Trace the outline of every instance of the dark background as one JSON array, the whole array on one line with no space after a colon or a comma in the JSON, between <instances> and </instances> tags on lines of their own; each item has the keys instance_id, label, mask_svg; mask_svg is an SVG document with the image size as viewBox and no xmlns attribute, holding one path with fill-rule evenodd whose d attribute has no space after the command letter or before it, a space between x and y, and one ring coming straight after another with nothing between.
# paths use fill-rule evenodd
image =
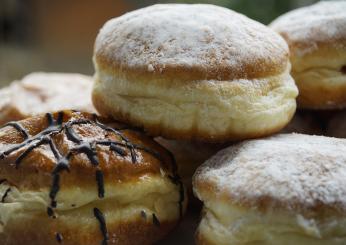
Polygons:
<instances>
[{"instance_id":1,"label":"dark background","mask_svg":"<svg viewBox=\"0 0 346 245\"><path fill-rule=\"evenodd\" d=\"M104 0L98 1L90 0L0 0L0 87L15 79L18 79L29 72L38 71L75 72L93 75L93 68L91 60L94 41L100 27L109 19L135 9L157 3L175 2L180 3L209 3L227 7L237 11L263 23L267 24L281 14L298 7L313 4L316 0L206 0L202 1L188 0L173 1L135 0Z\"/></svg>"}]
</instances>

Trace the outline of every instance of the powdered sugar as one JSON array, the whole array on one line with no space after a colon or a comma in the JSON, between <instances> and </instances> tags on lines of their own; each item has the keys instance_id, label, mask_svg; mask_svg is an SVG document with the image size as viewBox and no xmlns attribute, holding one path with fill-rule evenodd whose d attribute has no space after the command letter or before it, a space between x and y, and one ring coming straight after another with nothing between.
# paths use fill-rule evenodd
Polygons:
<instances>
[{"instance_id":1,"label":"powdered sugar","mask_svg":"<svg viewBox=\"0 0 346 245\"><path fill-rule=\"evenodd\" d=\"M95 111L91 101L92 79L93 78L79 74L59 73L52 73L36 72L26 76L20 81L13 82L7 87L0 91L1 98L0 101L0 114L10 108L14 108L16 112L21 114L21 117L26 117L51 111L56 111L66 109L73 109L92 112Z\"/></svg>"},{"instance_id":2,"label":"powdered sugar","mask_svg":"<svg viewBox=\"0 0 346 245\"><path fill-rule=\"evenodd\" d=\"M129 67L144 66L147 72L163 72L167 65L187 68L201 65L206 70L219 67L230 67L238 72L242 70L244 64L267 61L273 62L274 58L286 56L288 51L285 42L275 33L263 25L244 16L227 9L211 5L199 4L194 5L178 4L167 4L163 5L156 5L128 13L120 17L108 21L100 31L95 44L95 53L105 55L108 59ZM255 69L265 69L264 66Z\"/></svg>"},{"instance_id":3,"label":"powdered sugar","mask_svg":"<svg viewBox=\"0 0 346 245\"><path fill-rule=\"evenodd\" d=\"M227 148L218 153L199 168L194 176L195 182L211 182L218 191L215 195L226 193L237 202L254 202L268 198L273 202L268 205L278 204L289 209L301 208L306 209L312 208L322 204L339 208L346 210L346 140L319 136L311 136L299 134L283 134L264 139L247 141L236 146Z\"/></svg>"},{"instance_id":4,"label":"powdered sugar","mask_svg":"<svg viewBox=\"0 0 346 245\"><path fill-rule=\"evenodd\" d=\"M297 55L302 55L316 50L318 46L318 42L329 42L333 45L343 46L343 48L346 48L346 1L329 1L327 2L320 2L314 5L295 10L283 15L274 21L271 25L274 29L281 33L292 45ZM338 44L334 41L340 39L345 40Z\"/></svg>"}]
</instances>

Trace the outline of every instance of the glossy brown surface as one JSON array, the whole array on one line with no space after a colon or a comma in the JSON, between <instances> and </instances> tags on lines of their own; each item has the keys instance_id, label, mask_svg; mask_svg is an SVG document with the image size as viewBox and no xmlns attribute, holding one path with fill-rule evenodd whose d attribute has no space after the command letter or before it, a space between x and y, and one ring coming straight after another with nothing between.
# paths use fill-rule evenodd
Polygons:
<instances>
[{"instance_id":1,"label":"glossy brown surface","mask_svg":"<svg viewBox=\"0 0 346 245\"><path fill-rule=\"evenodd\" d=\"M137 130L128 128L124 125L110 122L93 114L73 111L62 111L54 113L49 113L17 122L11 122L0 129L0 184L5 191L1 193L0 214L0 244L54 244L58 243L69 244L151 244L166 235L177 223L182 216L186 207L185 192L182 183L176 173L175 161L171 154L153 140ZM18 232L22 236L15 236Z\"/></svg>"},{"instance_id":2,"label":"glossy brown surface","mask_svg":"<svg viewBox=\"0 0 346 245\"><path fill-rule=\"evenodd\" d=\"M160 169L172 174L174 168L173 163L167 151L156 143L151 139L138 132L132 130L122 129L125 126L114 123L112 124L113 128L120 128L116 133L102 129L94 123L94 115L86 113L67 111L63 111L63 126L72 121L79 120L91 120L90 124L73 125L72 128L81 140L94 144L98 141L111 141L126 145L120 147L124 152L125 156L121 156L119 153L110 150L109 146L96 144L96 148L98 164L92 164L85 153L75 152L69 160L69 171L61 171L61 181L65 185L95 185L95 180L94 175L95 169L101 170L104 175L104 182L109 181L113 182L122 181L133 181L142 176L149 174L160 174ZM49 146L45 144L38 147L24 157L17 167L15 161L31 144L26 144L25 146L1 158L0 179L6 178L10 182L15 185L25 189L35 189L43 187L50 186L51 180L51 173L58 164ZM12 126L6 126L0 130L0 152L3 152L24 140L22 134ZM31 138L46 129L48 125L47 119L45 115L34 117L19 122L27 131ZM67 138L65 128L60 132L54 133L51 137L61 155L65 155L78 145ZM148 148L156 153L152 154L137 147ZM133 148L134 162L131 153L131 144L138 146ZM59 113L54 113L53 116L56 121ZM121 138L126 138L128 143ZM161 157L163 161L157 159ZM160 157L155 157L156 154Z\"/></svg>"}]
</instances>

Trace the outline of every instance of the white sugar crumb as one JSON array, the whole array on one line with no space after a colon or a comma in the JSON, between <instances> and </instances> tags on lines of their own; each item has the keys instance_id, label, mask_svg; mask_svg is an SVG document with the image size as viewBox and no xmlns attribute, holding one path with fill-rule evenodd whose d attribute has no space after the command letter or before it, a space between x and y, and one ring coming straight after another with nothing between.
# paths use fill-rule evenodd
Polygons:
<instances>
[{"instance_id":1,"label":"white sugar crumb","mask_svg":"<svg viewBox=\"0 0 346 245\"><path fill-rule=\"evenodd\" d=\"M153 65L151 64L149 64L148 67L148 71L150 72L154 72L154 70L155 70Z\"/></svg>"},{"instance_id":2,"label":"white sugar crumb","mask_svg":"<svg viewBox=\"0 0 346 245\"><path fill-rule=\"evenodd\" d=\"M300 43L300 45L294 45L294 50L296 54L302 56L308 53L312 52L318 48L318 43L323 42L338 43L336 40L346 40L346 1L329 1L327 2L320 2L311 6L306 7L294 10L283 15L270 24L271 27L283 35L290 42L295 43ZM343 48L346 48L346 44L343 42Z\"/></svg>"},{"instance_id":3,"label":"white sugar crumb","mask_svg":"<svg viewBox=\"0 0 346 245\"><path fill-rule=\"evenodd\" d=\"M178 68L201 67L207 72L208 68L223 67L231 67L235 70L244 71L244 65L255 62L260 63L280 57L286 57L289 49L283 39L273 31L261 24L233 11L217 6L202 4L162 4L152 6L131 12L107 22L100 31L95 43L95 53L100 53L110 60L115 61L124 66L133 67L139 67L144 66L148 72L153 72L153 68L159 72L164 72L165 67L169 66Z\"/></svg>"},{"instance_id":4,"label":"white sugar crumb","mask_svg":"<svg viewBox=\"0 0 346 245\"><path fill-rule=\"evenodd\" d=\"M341 139L319 136L311 136L299 134L283 134L264 139L248 141L222 150L200 167L195 174L195 181L213 183L218 191L228 193L234 201L244 202L252 202L268 197L285 205L287 209L293 209L300 207L307 209L321 205L331 206L346 210L346 139Z\"/></svg>"}]
</instances>

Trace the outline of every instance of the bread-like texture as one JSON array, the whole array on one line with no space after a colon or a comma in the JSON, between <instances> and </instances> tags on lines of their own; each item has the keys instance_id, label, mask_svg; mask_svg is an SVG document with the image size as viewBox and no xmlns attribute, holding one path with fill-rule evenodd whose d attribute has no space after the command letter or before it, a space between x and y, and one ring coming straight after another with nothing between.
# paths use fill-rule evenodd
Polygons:
<instances>
[{"instance_id":1,"label":"bread-like texture","mask_svg":"<svg viewBox=\"0 0 346 245\"><path fill-rule=\"evenodd\" d=\"M344 228L346 223L346 140L321 136L312 136L300 134L282 134L269 138L247 141L220 151L197 169L193 179L194 194L204 203L203 217L199 226L197 234L198 244L346 244L346 233Z\"/></svg>"},{"instance_id":2,"label":"bread-like texture","mask_svg":"<svg viewBox=\"0 0 346 245\"><path fill-rule=\"evenodd\" d=\"M279 33L280 33L289 45L291 55L290 59L292 64L292 75L299 89L298 105L300 108L319 109L334 109L346 107L346 6L346 1L324 1L316 4L289 12L281 16L269 25Z\"/></svg>"},{"instance_id":3,"label":"bread-like texture","mask_svg":"<svg viewBox=\"0 0 346 245\"><path fill-rule=\"evenodd\" d=\"M175 139L196 140L210 142L217 142L263 136L277 132L286 125L294 113L296 104L297 89L289 73L290 69L287 45L280 36L265 26L231 10L211 5L199 4L195 5L175 4L153 5L108 21L100 31L97 37L94 50L95 80L93 91L93 103L99 113L142 127L152 135Z\"/></svg>"},{"instance_id":4,"label":"bread-like texture","mask_svg":"<svg viewBox=\"0 0 346 245\"><path fill-rule=\"evenodd\" d=\"M100 244L104 238L99 220L95 216L93 209L96 208L102 212L105 220L108 237L108 244L151 244L166 235L178 222L186 207L185 191L176 173L176 167L170 153L150 138L137 131L128 129L106 130L98 125L99 120L113 128L123 128L125 125L110 122L102 118L97 118L92 114L68 111L53 114L53 118L59 127L59 118L62 114L61 130L52 134L51 138L61 156L66 156L72 151L72 157L68 161L68 170L59 170L57 195L51 196L55 188L57 166L64 162L56 159L54 152L47 142L35 148L18 163L22 152L39 141L34 141L8 155L7 150L23 140L23 134L10 125L0 129L0 151L1 155L0 166L0 243L9 245L22 244L58 244L56 234L61 234L63 244ZM19 122L30 136L29 140L46 130L49 116L39 115ZM89 144L96 152L97 163L91 161L90 153L73 150L79 147L85 148ZM76 143L68 131L73 130L82 143ZM112 141L114 146L99 144L99 142ZM69 130L67 125L72 122L77 122ZM119 146L116 151L110 149L117 144ZM102 173L102 179L98 178L97 172ZM52 125L47 130L53 130L56 126ZM56 207L51 203L56 202Z\"/></svg>"},{"instance_id":5,"label":"bread-like texture","mask_svg":"<svg viewBox=\"0 0 346 245\"><path fill-rule=\"evenodd\" d=\"M330 119L328 122L326 132L327 130L326 134L329 136L340 138L346 138L346 112L344 109L343 111L335 112L335 113Z\"/></svg>"},{"instance_id":6,"label":"bread-like texture","mask_svg":"<svg viewBox=\"0 0 346 245\"><path fill-rule=\"evenodd\" d=\"M19 120L32 116L47 112L71 109L89 112L96 112L91 101L92 81L92 77L80 74L66 73L54 73L36 72L25 76L22 80L12 82L9 86L5 87L0 90L0 123L1 125L10 121Z\"/></svg>"}]
</instances>

